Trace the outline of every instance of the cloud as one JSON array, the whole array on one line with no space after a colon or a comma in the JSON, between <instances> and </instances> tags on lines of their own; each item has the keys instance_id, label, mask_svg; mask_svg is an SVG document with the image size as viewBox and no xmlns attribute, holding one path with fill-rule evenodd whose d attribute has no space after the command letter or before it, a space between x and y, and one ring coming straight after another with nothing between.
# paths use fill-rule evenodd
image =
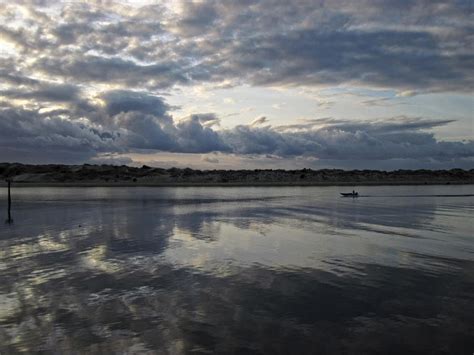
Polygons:
<instances>
[{"instance_id":1,"label":"cloud","mask_svg":"<svg viewBox=\"0 0 474 355\"><path fill-rule=\"evenodd\" d=\"M115 154L105 153L107 154L102 154L94 157L89 160L88 163L93 164L119 165L129 165L133 164L134 161L129 157L123 156L119 156Z\"/></svg>"},{"instance_id":2,"label":"cloud","mask_svg":"<svg viewBox=\"0 0 474 355\"><path fill-rule=\"evenodd\" d=\"M265 116L260 116L253 120L250 124L251 127L254 127L262 124L267 122L267 117Z\"/></svg>"},{"instance_id":3,"label":"cloud","mask_svg":"<svg viewBox=\"0 0 474 355\"><path fill-rule=\"evenodd\" d=\"M215 157L207 155L203 156L202 155L201 160L204 162L214 164L219 164L219 159Z\"/></svg>"},{"instance_id":4,"label":"cloud","mask_svg":"<svg viewBox=\"0 0 474 355\"><path fill-rule=\"evenodd\" d=\"M218 133L210 128L203 125L200 120L200 116L191 116L190 118L179 122L176 126L176 140L178 144L180 152L200 153L218 151L228 151L229 149Z\"/></svg>"},{"instance_id":5,"label":"cloud","mask_svg":"<svg viewBox=\"0 0 474 355\"><path fill-rule=\"evenodd\" d=\"M0 107L0 160L7 161L42 162L82 162L94 156L100 151L115 150L113 140L91 126L61 118L41 115L36 111L10 107Z\"/></svg>"},{"instance_id":6,"label":"cloud","mask_svg":"<svg viewBox=\"0 0 474 355\"><path fill-rule=\"evenodd\" d=\"M179 150L178 146L174 138L174 126L170 126L162 122L162 117L157 117L149 114L145 114L138 112L122 112L112 117L113 126L117 131L121 145L125 150L142 149L147 149L169 151Z\"/></svg>"},{"instance_id":7,"label":"cloud","mask_svg":"<svg viewBox=\"0 0 474 355\"><path fill-rule=\"evenodd\" d=\"M292 156L311 156L321 160L374 160L407 159L430 159L440 161L461 158L474 158L474 142L447 142L437 141L432 133L426 131L449 123L453 121L436 121L416 118L399 117L375 122L325 121L322 127L318 127L317 121L297 126L282 126L277 129L269 127L259 128L240 126L222 132L225 141L232 149L233 153L244 154L272 154L285 157Z\"/></svg>"},{"instance_id":8,"label":"cloud","mask_svg":"<svg viewBox=\"0 0 474 355\"><path fill-rule=\"evenodd\" d=\"M13 63L6 61L1 62L2 69L0 69L0 77L4 83L8 83L16 85L34 85L38 83L38 80L31 79L25 76L20 72L15 69Z\"/></svg>"},{"instance_id":9,"label":"cloud","mask_svg":"<svg viewBox=\"0 0 474 355\"><path fill-rule=\"evenodd\" d=\"M405 90L405 91L398 92L396 96L399 97L412 97L417 95L418 93L417 91L411 90Z\"/></svg>"},{"instance_id":10,"label":"cloud","mask_svg":"<svg viewBox=\"0 0 474 355\"><path fill-rule=\"evenodd\" d=\"M222 83L243 83L255 85L310 85L321 86L347 84L392 88L407 93L422 89L426 91L452 91L469 92L473 86L473 48L470 39L472 6L462 1L443 4L422 0L412 2L364 1L357 6L350 2L322 2L305 0L291 3L273 0L220 2L210 1L184 1L179 4L180 11L172 11L163 6L135 6L123 4L58 4L58 13L49 11L47 15L31 5L26 5L28 15L21 15L13 9L4 13L0 34L6 41L13 43L22 50L34 51L29 60L19 63L23 70L38 70L63 79L86 83L113 82L135 88L169 88L174 86L205 82Z\"/></svg>"},{"instance_id":11,"label":"cloud","mask_svg":"<svg viewBox=\"0 0 474 355\"><path fill-rule=\"evenodd\" d=\"M164 102L162 98L143 92L138 92L126 90L116 90L112 91L108 91L102 94L101 97L106 103L106 110L109 115L115 115L119 113L126 113L132 111L137 111L142 113L151 114L158 116L164 116L170 107Z\"/></svg>"},{"instance_id":12,"label":"cloud","mask_svg":"<svg viewBox=\"0 0 474 355\"><path fill-rule=\"evenodd\" d=\"M89 160L98 155L128 153L138 151L206 154L212 152L258 156L352 162L357 161L426 160L442 162L473 158L473 142L443 142L432 133L434 128L452 124L451 120L397 117L369 122L352 120L308 120L275 127L266 126L267 117L258 117L251 124L225 128L220 125L220 116L211 112L194 114L177 121L172 115L173 108L162 98L178 87L183 92L196 84L231 90L233 86L308 87L359 86L372 89L387 88L395 91L400 98L431 92L471 93L474 83L474 49L472 43L472 6L469 1L442 3L425 0L396 2L387 0L354 2L251 0L220 2L209 0L200 2L182 1L172 6L106 2L60 3L26 2L16 5L5 4L1 13L0 38L4 50L0 59L0 142L2 159L75 162ZM366 101L365 105L386 104L386 98ZM321 100L317 107L328 108L336 102Z\"/></svg>"},{"instance_id":13,"label":"cloud","mask_svg":"<svg viewBox=\"0 0 474 355\"><path fill-rule=\"evenodd\" d=\"M327 109L335 105L336 102L335 101L331 101L322 99L319 99L317 103L318 108Z\"/></svg>"},{"instance_id":14,"label":"cloud","mask_svg":"<svg viewBox=\"0 0 474 355\"><path fill-rule=\"evenodd\" d=\"M246 74L249 81L256 85L335 85L350 82L359 85L372 85L377 87L398 88L424 88L434 90L457 90L464 91L474 84L473 76L468 72L472 69L468 61L474 59L472 55L444 56L433 35L422 32L409 32L387 31L374 32L356 31L338 31L327 33L321 32L317 29L305 29L288 33L244 40L231 49L233 53L230 61L225 64L224 70ZM413 55L413 51L416 46L423 54Z\"/></svg>"},{"instance_id":15,"label":"cloud","mask_svg":"<svg viewBox=\"0 0 474 355\"><path fill-rule=\"evenodd\" d=\"M187 120L196 120L205 127L219 126L220 124L220 118L214 113L202 113L198 114L193 114L188 117Z\"/></svg>"},{"instance_id":16,"label":"cloud","mask_svg":"<svg viewBox=\"0 0 474 355\"><path fill-rule=\"evenodd\" d=\"M384 98L379 98L366 100L362 101L361 104L367 106L390 106L391 104L391 102L390 101L394 99L391 97L382 97Z\"/></svg>"},{"instance_id":17,"label":"cloud","mask_svg":"<svg viewBox=\"0 0 474 355\"><path fill-rule=\"evenodd\" d=\"M121 58L111 58L92 55L86 56L78 56L70 55L69 57L55 58L46 58L40 59L35 63L34 68L50 75L55 75L76 80L80 82L105 82L109 83L113 82L129 86L136 87L143 85L153 88L166 88L178 84L185 84L189 81L189 77L192 73L186 73L185 70L186 63L175 62L171 61L162 61L147 65L140 65L130 60L126 60Z\"/></svg>"},{"instance_id":18,"label":"cloud","mask_svg":"<svg viewBox=\"0 0 474 355\"><path fill-rule=\"evenodd\" d=\"M89 160L98 155L139 151L183 153L202 153L218 152L249 156L268 155L281 158L300 157L322 161L387 161L397 159L409 159L448 162L455 160L474 158L474 141L450 142L437 140L431 130L451 123L453 120L435 120L403 116L369 122L334 119L307 120L299 124L277 126L241 125L227 129L214 129L207 123L219 120L215 114L195 114L176 122L168 112L169 107L161 98L136 92L112 91L102 95L105 106L89 104L90 119L71 119L69 115L75 111L62 110L42 113L38 111L5 106L0 111L0 134L3 158L29 154L47 159L60 158L66 161ZM258 123L266 122L262 116Z\"/></svg>"},{"instance_id":19,"label":"cloud","mask_svg":"<svg viewBox=\"0 0 474 355\"><path fill-rule=\"evenodd\" d=\"M218 16L216 8L212 2L203 2L183 1L182 4L183 10L181 14L181 18L178 21L177 27L180 34L187 36L193 36L201 34L210 29L216 21Z\"/></svg>"},{"instance_id":20,"label":"cloud","mask_svg":"<svg viewBox=\"0 0 474 355\"><path fill-rule=\"evenodd\" d=\"M74 161L76 155L88 160L97 154L142 150L193 153L205 153L215 151L228 151L228 148L217 132L209 127L219 121L215 114L194 114L176 123L168 113L170 107L159 97L139 92L120 90L104 92L100 97L105 105L80 100L72 102L68 109L55 110L43 112L39 109L26 109L5 103L0 110L0 136L4 150L5 157L13 151L30 152L37 154L43 153L45 160L51 151L63 151L65 156L60 157L67 161L71 160L66 157L69 151ZM82 115L87 117L73 118Z\"/></svg>"},{"instance_id":21,"label":"cloud","mask_svg":"<svg viewBox=\"0 0 474 355\"><path fill-rule=\"evenodd\" d=\"M34 84L29 88L23 88L0 90L0 96L16 99L33 99L38 101L61 102L67 102L77 100L79 97L80 90L76 85L32 82L27 82L30 84ZM15 79L22 80L22 78L14 78Z\"/></svg>"}]
</instances>

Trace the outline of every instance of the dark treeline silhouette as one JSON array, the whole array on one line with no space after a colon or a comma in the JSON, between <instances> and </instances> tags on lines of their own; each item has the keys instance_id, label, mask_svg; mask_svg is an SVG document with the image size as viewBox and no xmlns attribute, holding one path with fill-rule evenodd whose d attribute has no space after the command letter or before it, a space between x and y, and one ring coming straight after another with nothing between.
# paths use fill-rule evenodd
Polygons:
<instances>
[{"instance_id":1,"label":"dark treeline silhouette","mask_svg":"<svg viewBox=\"0 0 474 355\"><path fill-rule=\"evenodd\" d=\"M107 165L92 165L88 164L78 165L31 165L16 163L0 163L0 176L4 179L11 178L14 182L44 184L53 183L84 183L107 184L119 183L142 184L172 184L176 183L203 184L292 184L298 185L313 184L359 183L376 184L439 184L465 184L474 183L474 169L468 170L457 169L445 170L399 170L391 171L324 169L319 170L305 169L294 170L272 169L238 170L198 170L187 168L174 168L167 169L150 167L145 165L138 167Z\"/></svg>"},{"instance_id":2,"label":"dark treeline silhouette","mask_svg":"<svg viewBox=\"0 0 474 355\"><path fill-rule=\"evenodd\" d=\"M4 180L8 178L17 183L45 184L52 183L82 183L105 184L121 183L140 184L235 184L293 184L297 185L314 184L356 183L363 184L439 184L465 184L474 183L474 169L468 170L457 169L445 170L397 170L393 171L325 169L318 170L306 169L294 170L272 169L238 170L196 170L188 168L173 168L167 169L150 167L145 165L138 167L107 165L59 165L55 164L41 165L31 165L15 163L0 163L0 177Z\"/></svg>"}]
</instances>

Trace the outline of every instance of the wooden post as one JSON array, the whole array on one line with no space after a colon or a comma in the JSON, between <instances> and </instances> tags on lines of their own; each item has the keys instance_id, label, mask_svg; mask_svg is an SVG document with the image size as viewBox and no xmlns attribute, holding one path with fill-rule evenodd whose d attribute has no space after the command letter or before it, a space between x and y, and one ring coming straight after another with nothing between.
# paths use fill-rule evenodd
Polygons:
<instances>
[{"instance_id":1,"label":"wooden post","mask_svg":"<svg viewBox=\"0 0 474 355\"><path fill-rule=\"evenodd\" d=\"M6 222L6 223L10 224L14 221L13 220L11 217L11 180L9 179L7 180L8 186L8 218Z\"/></svg>"}]
</instances>

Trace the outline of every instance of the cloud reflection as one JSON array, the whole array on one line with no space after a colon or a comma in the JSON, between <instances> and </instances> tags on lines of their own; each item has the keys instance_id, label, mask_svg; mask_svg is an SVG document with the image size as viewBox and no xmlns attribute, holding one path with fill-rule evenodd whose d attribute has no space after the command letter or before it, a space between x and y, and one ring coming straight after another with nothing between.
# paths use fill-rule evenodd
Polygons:
<instances>
[{"instance_id":1,"label":"cloud reflection","mask_svg":"<svg viewBox=\"0 0 474 355\"><path fill-rule=\"evenodd\" d=\"M376 202L367 200L340 200L333 188L261 188L258 192L268 199L255 200L253 188L235 190L215 189L137 189L125 190L101 189L96 200L76 201L85 194L81 189L54 190L54 200L45 201L45 190L29 197L25 192L17 203L19 213L12 228L1 230L0 336L2 352L72 350L85 352L148 351L159 349L166 353L186 353L191 351L273 353L307 353L317 348L320 353L372 353L389 351L426 352L442 348L461 352L471 346L473 303L469 292L474 282L474 263L469 256L472 250L460 228L447 234L442 225L448 222L437 211L450 206L453 216L464 216L463 204L472 202L472 198L458 202L446 196L418 202L401 198ZM416 235L402 233L412 228L418 229ZM37 213L38 202L42 204L42 214Z\"/></svg>"}]
</instances>

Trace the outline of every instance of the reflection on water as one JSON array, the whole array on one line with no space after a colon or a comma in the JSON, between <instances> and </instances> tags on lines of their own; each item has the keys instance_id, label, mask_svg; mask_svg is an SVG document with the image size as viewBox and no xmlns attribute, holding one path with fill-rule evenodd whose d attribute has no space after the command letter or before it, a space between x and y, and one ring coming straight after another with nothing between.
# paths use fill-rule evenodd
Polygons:
<instances>
[{"instance_id":1,"label":"reflection on water","mask_svg":"<svg viewBox=\"0 0 474 355\"><path fill-rule=\"evenodd\" d=\"M14 225L0 227L0 353L43 351L116 352L145 353L157 350L163 353L214 352L219 353L435 353L439 354L472 353L474 345L474 246L472 218L474 207L473 186L411 186L407 187L365 187L358 199L339 198L339 187L220 188L19 188L14 190Z\"/></svg>"}]
</instances>

